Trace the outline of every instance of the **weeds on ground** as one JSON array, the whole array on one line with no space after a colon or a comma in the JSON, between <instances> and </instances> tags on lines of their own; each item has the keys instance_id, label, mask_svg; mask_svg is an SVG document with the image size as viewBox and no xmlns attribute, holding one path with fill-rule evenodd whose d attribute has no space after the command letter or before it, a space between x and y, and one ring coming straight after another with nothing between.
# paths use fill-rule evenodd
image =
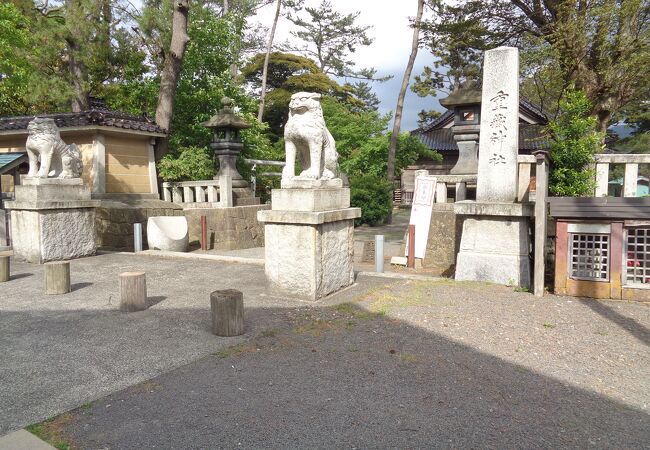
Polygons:
<instances>
[{"instance_id":1,"label":"weeds on ground","mask_svg":"<svg viewBox=\"0 0 650 450\"><path fill-rule=\"evenodd\" d=\"M47 443L59 450L73 450L75 447L63 435L63 428L72 422L73 418L72 414L66 413L56 417L47 419L45 421L27 426L25 429Z\"/></svg>"},{"instance_id":2,"label":"weeds on ground","mask_svg":"<svg viewBox=\"0 0 650 450\"><path fill-rule=\"evenodd\" d=\"M237 345L220 350L216 352L212 353L212 355L217 357L223 359L239 354L252 352L256 351L256 346L251 343L243 343Z\"/></svg>"}]
</instances>

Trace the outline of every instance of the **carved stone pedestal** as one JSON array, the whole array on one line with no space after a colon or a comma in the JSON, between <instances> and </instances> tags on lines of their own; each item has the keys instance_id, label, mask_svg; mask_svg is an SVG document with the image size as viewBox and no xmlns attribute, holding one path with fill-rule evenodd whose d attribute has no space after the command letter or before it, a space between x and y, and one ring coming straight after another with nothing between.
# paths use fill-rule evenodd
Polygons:
<instances>
[{"instance_id":1,"label":"carved stone pedestal","mask_svg":"<svg viewBox=\"0 0 650 450\"><path fill-rule=\"evenodd\" d=\"M353 276L354 219L360 217L361 209L349 207L349 188L297 188L274 190L272 194L272 210L258 212L258 221L265 223L265 272L273 291L313 300L318 299L352 284Z\"/></svg>"},{"instance_id":2,"label":"carved stone pedestal","mask_svg":"<svg viewBox=\"0 0 650 450\"><path fill-rule=\"evenodd\" d=\"M500 203L482 203L467 201L454 204L454 210L456 214L465 216L459 252L457 256L455 280L484 281L507 285L530 287L531 276L530 261L529 217L533 214L532 205L528 204Z\"/></svg>"},{"instance_id":3,"label":"carved stone pedestal","mask_svg":"<svg viewBox=\"0 0 650 450\"><path fill-rule=\"evenodd\" d=\"M11 210L12 243L16 256L32 263L44 263L49 261L64 260L92 255L96 252L95 233L95 208L99 203L90 199L90 189L84 186L80 178L65 179L51 178L28 178L24 179L23 184L15 187L15 201L6 203L7 209Z\"/></svg>"}]
</instances>

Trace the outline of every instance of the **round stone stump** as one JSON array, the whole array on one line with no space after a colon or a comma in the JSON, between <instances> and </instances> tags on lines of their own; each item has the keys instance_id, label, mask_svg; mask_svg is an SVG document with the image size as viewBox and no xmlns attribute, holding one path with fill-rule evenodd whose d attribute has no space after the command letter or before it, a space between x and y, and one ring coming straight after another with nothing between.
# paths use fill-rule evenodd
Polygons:
<instances>
[{"instance_id":1,"label":"round stone stump","mask_svg":"<svg viewBox=\"0 0 650 450\"><path fill-rule=\"evenodd\" d=\"M9 281L10 277L10 257L8 256L1 256L0 254L0 282L4 282Z\"/></svg>"},{"instance_id":2,"label":"round stone stump","mask_svg":"<svg viewBox=\"0 0 650 450\"><path fill-rule=\"evenodd\" d=\"M244 334L244 314L243 295L241 291L230 289L214 291L210 294L212 325L212 333L219 336L229 337Z\"/></svg>"},{"instance_id":3,"label":"round stone stump","mask_svg":"<svg viewBox=\"0 0 650 450\"><path fill-rule=\"evenodd\" d=\"M55 261L53 262L48 262L44 264L45 272L45 288L46 294L50 295L65 294L70 292L70 263L66 261Z\"/></svg>"},{"instance_id":4,"label":"round stone stump","mask_svg":"<svg viewBox=\"0 0 650 450\"><path fill-rule=\"evenodd\" d=\"M124 272L119 275L120 299L120 311L129 312L141 311L146 309L146 300L147 296L146 291L146 279L145 272Z\"/></svg>"}]
</instances>

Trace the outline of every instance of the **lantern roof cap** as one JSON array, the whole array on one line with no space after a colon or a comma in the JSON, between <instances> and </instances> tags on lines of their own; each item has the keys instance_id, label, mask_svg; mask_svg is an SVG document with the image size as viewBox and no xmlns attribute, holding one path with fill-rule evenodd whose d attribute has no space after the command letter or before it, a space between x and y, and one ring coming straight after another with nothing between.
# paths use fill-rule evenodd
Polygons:
<instances>
[{"instance_id":1,"label":"lantern roof cap","mask_svg":"<svg viewBox=\"0 0 650 450\"><path fill-rule=\"evenodd\" d=\"M201 124L207 128L220 129L234 129L238 130L250 128L252 125L242 118L236 115L234 111L234 101L228 97L223 97L221 101L222 107L215 115L205 122Z\"/></svg>"}]
</instances>

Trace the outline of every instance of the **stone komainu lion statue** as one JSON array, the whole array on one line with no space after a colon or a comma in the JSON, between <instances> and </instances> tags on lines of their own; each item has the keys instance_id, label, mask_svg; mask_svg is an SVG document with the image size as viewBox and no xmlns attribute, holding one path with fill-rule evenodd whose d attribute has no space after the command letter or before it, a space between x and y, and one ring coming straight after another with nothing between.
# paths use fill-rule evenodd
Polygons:
<instances>
[{"instance_id":1,"label":"stone komainu lion statue","mask_svg":"<svg viewBox=\"0 0 650 450\"><path fill-rule=\"evenodd\" d=\"M82 170L82 164L81 153L76 144L66 145L60 137L59 129L52 118L34 118L28 125L27 129L29 134L26 144L26 148L29 159L29 169L28 176L44 178L48 176L62 178L77 178L81 176Z\"/></svg>"},{"instance_id":2,"label":"stone komainu lion statue","mask_svg":"<svg viewBox=\"0 0 650 450\"><path fill-rule=\"evenodd\" d=\"M289 118L284 130L286 159L286 164L283 170L282 179L295 179L295 161L298 154L303 170L298 178L313 179L332 179L338 177L338 156L335 146L335 142L325 123L319 100L322 96L317 93L300 92L292 95L289 107Z\"/></svg>"}]
</instances>

